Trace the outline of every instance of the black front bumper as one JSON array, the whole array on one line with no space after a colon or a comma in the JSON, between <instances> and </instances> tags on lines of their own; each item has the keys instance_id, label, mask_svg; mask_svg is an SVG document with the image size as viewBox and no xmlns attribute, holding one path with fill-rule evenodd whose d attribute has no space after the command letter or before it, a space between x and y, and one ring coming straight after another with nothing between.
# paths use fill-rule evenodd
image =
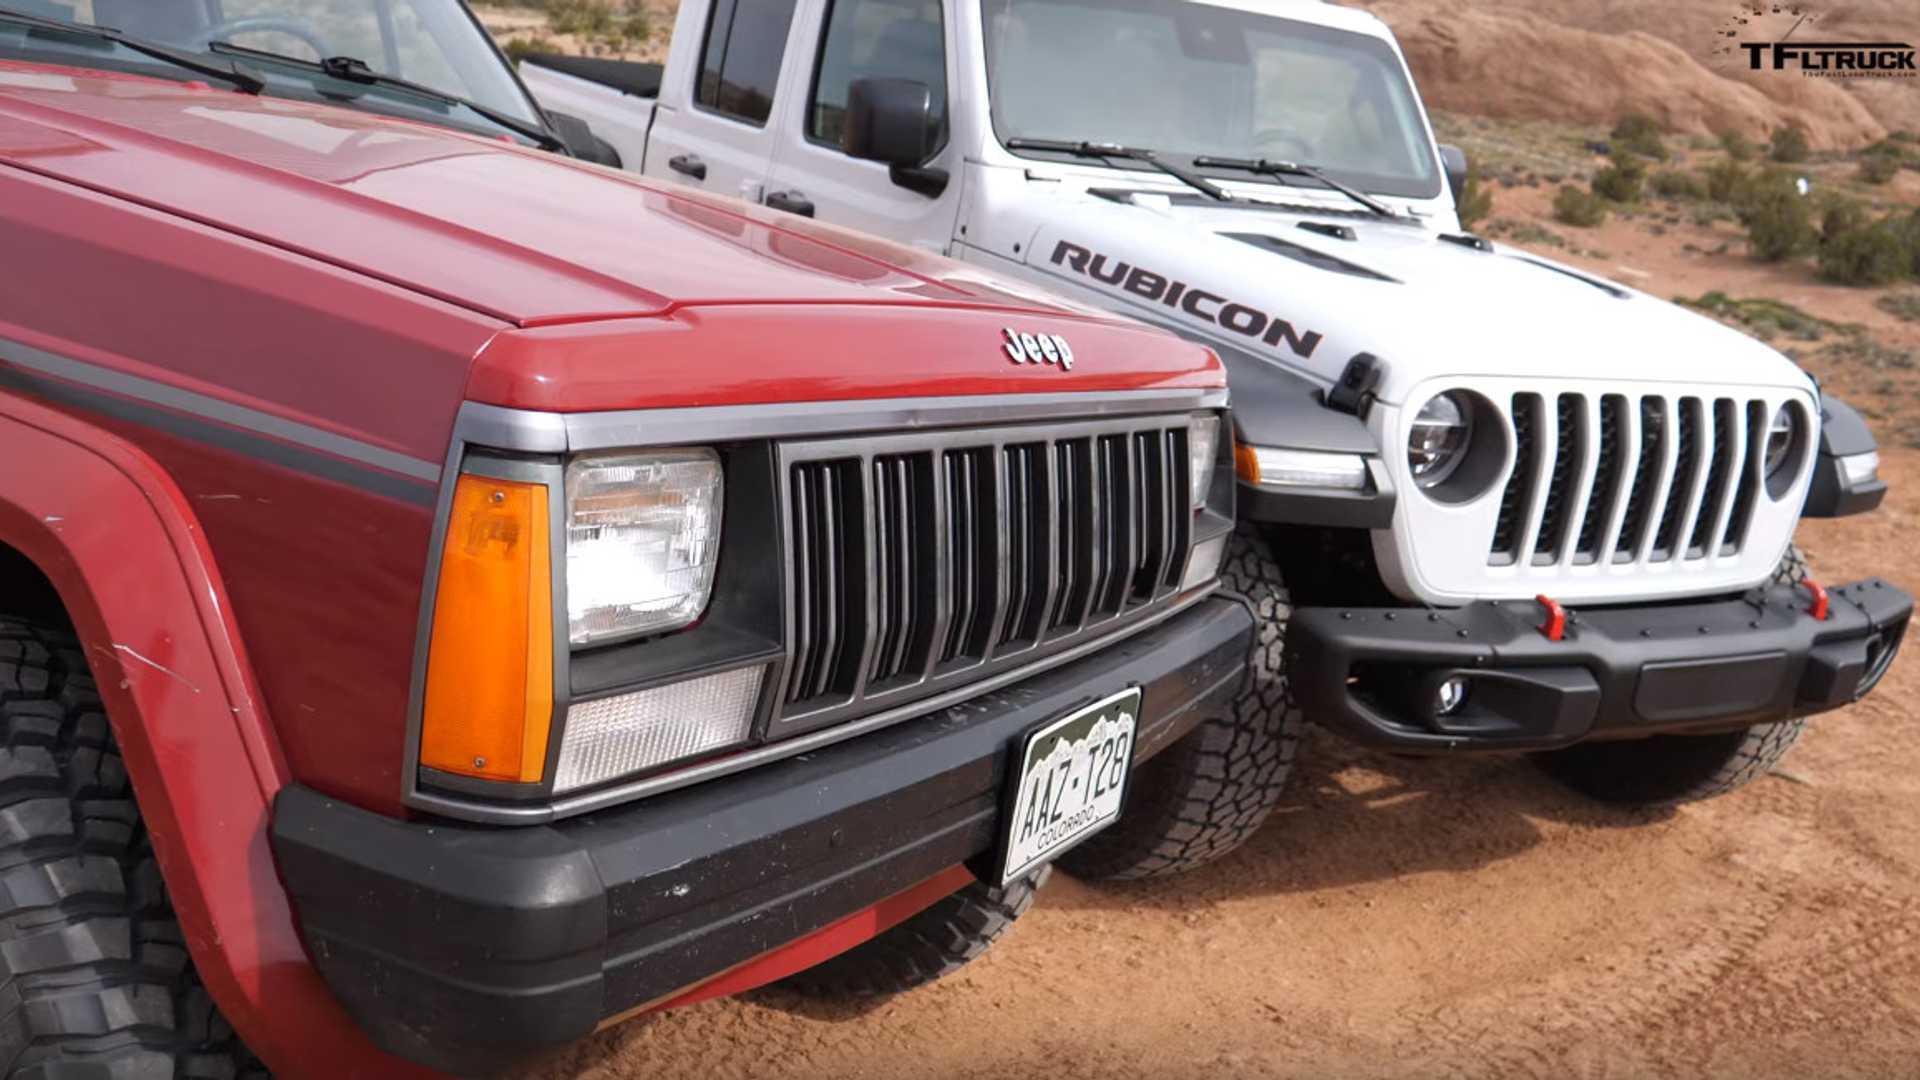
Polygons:
<instances>
[{"instance_id":1,"label":"black front bumper","mask_svg":"<svg viewBox=\"0 0 1920 1080\"><path fill-rule=\"evenodd\" d=\"M1781 585L1715 601L1571 611L1563 641L1551 641L1541 630L1545 610L1536 602L1483 602L1451 610L1305 608L1294 611L1288 630L1288 666L1294 698L1307 717L1365 744L1403 752L1540 750L1596 738L1721 730L1820 712L1847 704L1871 689L1894 658L1912 612L1913 597L1879 578L1832 590L1829 617L1823 622L1810 615L1810 593ZM1468 687L1464 705L1442 716L1438 707L1441 686L1458 676Z\"/></svg>"},{"instance_id":2,"label":"black front bumper","mask_svg":"<svg viewBox=\"0 0 1920 1080\"><path fill-rule=\"evenodd\" d=\"M284 790L274 806L273 850L313 961L356 1020L381 1047L403 1058L456 1074L498 1072L543 1049L583 1037L608 1018L663 999L990 851L997 843L1009 747L1034 726L1135 684L1144 688L1135 764L1171 744L1241 682L1253 624L1243 605L1214 598L1084 659L966 702L832 747L620 808L538 827L498 828L395 820L358 809L297 786Z\"/></svg>"}]
</instances>

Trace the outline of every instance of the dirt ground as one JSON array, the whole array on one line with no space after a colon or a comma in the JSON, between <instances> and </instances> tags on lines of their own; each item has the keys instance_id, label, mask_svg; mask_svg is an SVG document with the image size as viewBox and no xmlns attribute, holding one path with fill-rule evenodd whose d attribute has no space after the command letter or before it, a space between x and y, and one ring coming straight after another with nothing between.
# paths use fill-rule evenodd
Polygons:
<instances>
[{"instance_id":1,"label":"dirt ground","mask_svg":"<svg viewBox=\"0 0 1920 1080\"><path fill-rule=\"evenodd\" d=\"M1057 873L1035 907L988 956L936 986L875 1005L824 1006L772 990L633 1022L573 1048L537 1074L545 1080L698 1077L1183 1077L1187 1076L1920 1077L1920 747L1910 718L1920 697L1920 668L1902 661L1868 702L1821 719L1778 772L1723 800L1666 813L1610 810L1562 792L1520 759L1406 760L1357 750L1321 733L1310 739L1285 808L1241 852L1183 879L1095 888ZM1818 285L1806 268L1764 267L1746 260L1729 225L1666 224L1653 212L1591 230L1568 230L1547 220L1551 187L1498 190L1494 216L1555 227L1573 243L1539 248L1659 295L1773 297L1835 321L1860 323L1894 352L1920 347L1920 328L1874 306L1883 293ZM1913 520L1920 511L1920 450L1886 448L1890 503L1872 518L1804 524L1800 536L1820 579L1836 583L1877 572L1910 589L1920 585ZM1871 411L1885 444L1906 442L1920 381L1910 359L1856 370L1843 358L1806 357L1825 383Z\"/></svg>"}]
</instances>

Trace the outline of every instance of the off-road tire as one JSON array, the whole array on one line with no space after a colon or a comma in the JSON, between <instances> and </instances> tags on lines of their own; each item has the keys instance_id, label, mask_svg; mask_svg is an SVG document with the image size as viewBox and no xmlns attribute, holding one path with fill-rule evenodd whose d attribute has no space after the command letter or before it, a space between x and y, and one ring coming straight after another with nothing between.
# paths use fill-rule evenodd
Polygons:
<instances>
[{"instance_id":1,"label":"off-road tire","mask_svg":"<svg viewBox=\"0 0 1920 1080\"><path fill-rule=\"evenodd\" d=\"M218 1013L195 976L86 660L71 635L0 617L0 867L0 1074L24 1080L176 1080L266 1076Z\"/></svg>"},{"instance_id":2,"label":"off-road tire","mask_svg":"<svg viewBox=\"0 0 1920 1080\"><path fill-rule=\"evenodd\" d=\"M1045 867L1004 887L991 887L977 880L865 942L822 963L782 980L779 985L814 998L869 998L892 995L921 987L953 972L986 952L1032 906L1035 894L1048 877L1050 868Z\"/></svg>"},{"instance_id":3,"label":"off-road tire","mask_svg":"<svg viewBox=\"0 0 1920 1080\"><path fill-rule=\"evenodd\" d=\"M1653 807L1679 805L1725 795L1768 773L1798 741L1806 721L1795 718L1730 732L1707 735L1665 735L1633 740L1587 743L1534 756L1537 763L1553 778L1582 794L1607 803ZM1772 583L1796 585L1809 577L1807 560L1797 546L1790 546L1773 573Z\"/></svg>"},{"instance_id":4,"label":"off-road tire","mask_svg":"<svg viewBox=\"0 0 1920 1080\"><path fill-rule=\"evenodd\" d=\"M1130 779L1127 805L1119 820L1058 859L1061 868L1086 880L1125 880L1167 876L1193 870L1235 851L1263 824L1284 794L1305 723L1289 692L1283 655L1291 605L1287 586L1265 538L1253 526L1241 524L1231 540L1222 574L1223 595L1245 602L1257 622L1247 676L1225 711L1205 719L1192 731L1139 767Z\"/></svg>"}]
</instances>

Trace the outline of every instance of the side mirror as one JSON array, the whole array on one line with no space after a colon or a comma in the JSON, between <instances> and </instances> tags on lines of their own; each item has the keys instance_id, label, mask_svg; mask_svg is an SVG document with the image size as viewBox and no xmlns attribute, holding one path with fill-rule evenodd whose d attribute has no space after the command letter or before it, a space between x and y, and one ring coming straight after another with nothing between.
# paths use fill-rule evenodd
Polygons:
<instances>
[{"instance_id":1,"label":"side mirror","mask_svg":"<svg viewBox=\"0 0 1920 1080\"><path fill-rule=\"evenodd\" d=\"M927 85L918 81L894 78L861 78L849 85L846 119L842 137L842 150L850 156L904 168L918 167L930 157L932 137L932 93Z\"/></svg>"},{"instance_id":2,"label":"side mirror","mask_svg":"<svg viewBox=\"0 0 1920 1080\"><path fill-rule=\"evenodd\" d=\"M1456 146L1448 144L1440 144L1438 148L1448 186L1457 205L1463 199L1465 186L1469 170L1469 162L1463 150Z\"/></svg>"},{"instance_id":3,"label":"side mirror","mask_svg":"<svg viewBox=\"0 0 1920 1080\"><path fill-rule=\"evenodd\" d=\"M544 110L551 131L565 147L569 156L595 163L619 168L623 163L616 149L594 134L585 120L552 110Z\"/></svg>"}]
</instances>

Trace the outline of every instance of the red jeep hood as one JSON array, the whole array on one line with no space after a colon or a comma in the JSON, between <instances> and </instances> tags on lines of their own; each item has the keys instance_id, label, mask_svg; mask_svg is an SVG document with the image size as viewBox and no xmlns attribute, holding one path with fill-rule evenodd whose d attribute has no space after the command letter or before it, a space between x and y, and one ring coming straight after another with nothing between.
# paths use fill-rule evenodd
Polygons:
<instances>
[{"instance_id":1,"label":"red jeep hood","mask_svg":"<svg viewBox=\"0 0 1920 1080\"><path fill-rule=\"evenodd\" d=\"M956 264L892 244L485 138L343 109L95 71L0 62L0 160L271 243L524 326L597 317L659 314L688 303L902 303L1062 310L1058 301L1004 291L1016 287L971 276Z\"/></svg>"}]
</instances>

